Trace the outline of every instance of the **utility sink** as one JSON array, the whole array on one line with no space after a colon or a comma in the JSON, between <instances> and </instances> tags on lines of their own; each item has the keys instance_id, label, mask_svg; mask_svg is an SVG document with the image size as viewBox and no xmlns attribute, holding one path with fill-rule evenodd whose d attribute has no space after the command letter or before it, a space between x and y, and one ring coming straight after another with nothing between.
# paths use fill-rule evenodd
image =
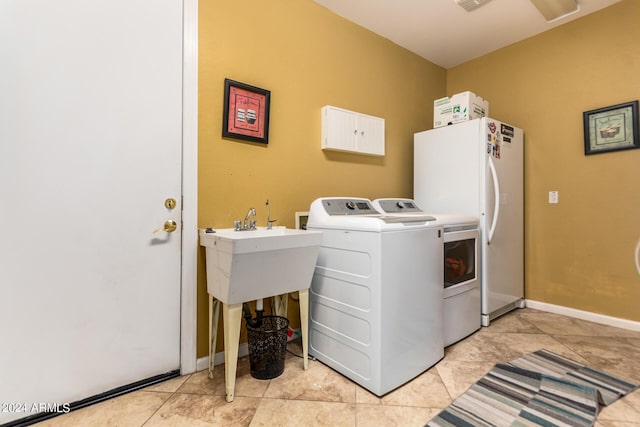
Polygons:
<instances>
[{"instance_id":1,"label":"utility sink","mask_svg":"<svg viewBox=\"0 0 640 427\"><path fill-rule=\"evenodd\" d=\"M200 243L206 250L207 291L215 298L225 304L237 304L249 301L283 294L309 288L316 263L323 232L273 227L272 229L260 228L253 230L237 231L233 228L217 229L212 234L200 229Z\"/></svg>"}]
</instances>

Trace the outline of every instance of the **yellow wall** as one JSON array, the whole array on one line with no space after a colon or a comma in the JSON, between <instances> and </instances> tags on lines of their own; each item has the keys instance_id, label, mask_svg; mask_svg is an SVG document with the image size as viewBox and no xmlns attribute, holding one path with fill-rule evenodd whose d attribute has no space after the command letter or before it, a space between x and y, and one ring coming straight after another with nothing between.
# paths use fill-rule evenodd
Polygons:
<instances>
[{"instance_id":1,"label":"yellow wall","mask_svg":"<svg viewBox=\"0 0 640 427\"><path fill-rule=\"evenodd\" d=\"M585 156L583 138L583 111L640 99L640 0L625 0L606 9L464 64L447 71L447 94L470 90L490 100L490 115L523 128L525 132L525 267L526 298L544 302L636 321L640 321L640 280L635 265L635 247L640 237L640 149ZM548 193L551 189L559 191L559 205L548 205Z\"/></svg>"},{"instance_id":2,"label":"yellow wall","mask_svg":"<svg viewBox=\"0 0 640 427\"><path fill-rule=\"evenodd\" d=\"M266 223L265 199L270 199L276 224L294 227L294 212L307 210L311 201L320 196L349 195L373 198L412 195L412 133L431 128L433 99L470 89L489 100L491 116L525 128L525 270L526 298L640 322L640 281L634 265L634 250L640 236L640 198L636 187L640 179L640 150L584 156L582 112L640 98L640 0L626 0L601 11L446 71L306 0L239 1L201 0L199 50L199 169L199 226L228 227L251 207L257 208L259 225ZM379 158L320 150L320 107L328 104L386 118L386 157ZM221 138L223 83L225 77L272 90L270 141L268 146ZM198 268L198 357L207 354L207 296L202 250ZM550 206L547 201L549 190L560 191L560 204ZM295 319L295 305L288 312Z\"/></svg>"},{"instance_id":3,"label":"yellow wall","mask_svg":"<svg viewBox=\"0 0 640 427\"><path fill-rule=\"evenodd\" d=\"M308 211L311 202L317 197L341 195L371 197L412 197L413 133L432 127L433 100L445 95L447 71L341 18L309 0L248 0L242 1L200 0L199 9L199 227L231 227L233 220L242 219L250 207L256 207L259 226L266 223L265 199L270 199L271 217L277 219L276 225L294 227L295 211ZM386 157L373 157L320 150L320 108L325 105L332 105L384 118L386 122ZM271 119L268 146L221 138L223 83L226 77L271 91ZM203 251L200 251L198 271L198 357L207 354L207 300Z\"/></svg>"}]
</instances>

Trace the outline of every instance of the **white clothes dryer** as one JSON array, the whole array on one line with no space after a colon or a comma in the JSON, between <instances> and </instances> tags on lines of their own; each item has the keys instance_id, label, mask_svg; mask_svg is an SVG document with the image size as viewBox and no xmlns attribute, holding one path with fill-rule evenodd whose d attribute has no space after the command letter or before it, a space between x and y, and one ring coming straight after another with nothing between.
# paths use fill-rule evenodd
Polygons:
<instances>
[{"instance_id":1,"label":"white clothes dryer","mask_svg":"<svg viewBox=\"0 0 640 427\"><path fill-rule=\"evenodd\" d=\"M443 316L443 339L445 347L450 345L472 334L481 327L481 276L479 219L471 216L459 214L447 214L427 213L436 218L436 225L443 227L444 233L442 265L443 264L444 301ZM425 215L414 200L401 198L376 199L372 203L375 209L386 216L400 216L404 217L412 215L421 216Z\"/></svg>"},{"instance_id":2,"label":"white clothes dryer","mask_svg":"<svg viewBox=\"0 0 640 427\"><path fill-rule=\"evenodd\" d=\"M307 226L307 230L319 230L324 233L310 290L309 353L320 361L377 395L381 396L409 381L429 368L444 356L442 331L443 287L443 228L435 224L434 218L427 215L408 217L382 215L374 209L370 200L362 198L338 197L317 199L311 204Z\"/></svg>"}]
</instances>

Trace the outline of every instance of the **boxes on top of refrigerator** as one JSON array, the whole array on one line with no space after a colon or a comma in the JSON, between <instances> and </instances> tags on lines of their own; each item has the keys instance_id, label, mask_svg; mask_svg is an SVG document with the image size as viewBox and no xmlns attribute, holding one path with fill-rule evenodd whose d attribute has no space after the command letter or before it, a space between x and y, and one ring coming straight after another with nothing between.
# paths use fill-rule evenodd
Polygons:
<instances>
[{"instance_id":1,"label":"boxes on top of refrigerator","mask_svg":"<svg viewBox=\"0 0 640 427\"><path fill-rule=\"evenodd\" d=\"M467 91L462 93L454 94L451 98L447 97L441 98L434 101L434 118L433 127L436 128L460 122L488 116L489 114L489 102L471 92Z\"/></svg>"}]
</instances>

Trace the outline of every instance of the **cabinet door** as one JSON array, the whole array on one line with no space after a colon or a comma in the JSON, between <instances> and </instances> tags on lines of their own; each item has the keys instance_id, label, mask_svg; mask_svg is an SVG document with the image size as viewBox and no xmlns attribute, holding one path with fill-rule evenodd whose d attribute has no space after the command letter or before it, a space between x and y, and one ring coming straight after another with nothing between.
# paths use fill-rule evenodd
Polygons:
<instances>
[{"instance_id":1,"label":"cabinet door","mask_svg":"<svg viewBox=\"0 0 640 427\"><path fill-rule=\"evenodd\" d=\"M357 130L357 113L345 110L333 108L326 108L324 112L326 115L323 125L324 134L322 144L322 148L329 149L351 151L357 151L357 140L356 136Z\"/></svg>"},{"instance_id":2,"label":"cabinet door","mask_svg":"<svg viewBox=\"0 0 640 427\"><path fill-rule=\"evenodd\" d=\"M385 149L384 145L385 141L385 124L384 119L379 118L366 115L358 114L357 135L358 139L357 144L357 150L363 153L377 155L385 155Z\"/></svg>"}]
</instances>

